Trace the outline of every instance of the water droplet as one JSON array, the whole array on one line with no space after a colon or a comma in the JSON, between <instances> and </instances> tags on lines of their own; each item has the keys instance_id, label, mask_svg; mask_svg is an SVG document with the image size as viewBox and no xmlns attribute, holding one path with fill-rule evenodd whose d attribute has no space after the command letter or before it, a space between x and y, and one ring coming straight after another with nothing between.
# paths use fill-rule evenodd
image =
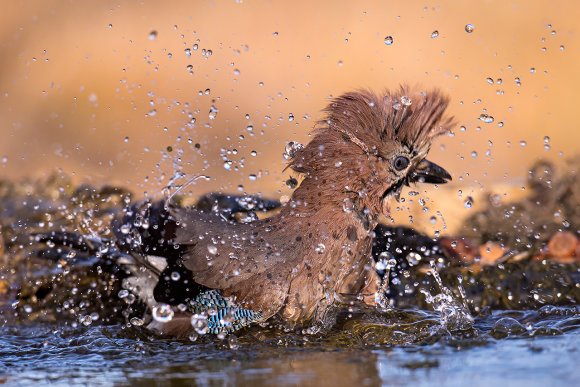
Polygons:
<instances>
[{"instance_id":1,"label":"water droplet","mask_svg":"<svg viewBox=\"0 0 580 387\"><path fill-rule=\"evenodd\" d=\"M215 105L210 106L209 117L210 120L214 120L217 116L219 110L218 109Z\"/></svg>"},{"instance_id":2,"label":"water droplet","mask_svg":"<svg viewBox=\"0 0 580 387\"><path fill-rule=\"evenodd\" d=\"M472 208L474 201L474 199L470 196L468 196L464 202L465 209L466 208Z\"/></svg>"},{"instance_id":3,"label":"water droplet","mask_svg":"<svg viewBox=\"0 0 580 387\"><path fill-rule=\"evenodd\" d=\"M530 73L534 74L536 71L537 70L533 67L530 68Z\"/></svg>"},{"instance_id":4,"label":"water droplet","mask_svg":"<svg viewBox=\"0 0 580 387\"><path fill-rule=\"evenodd\" d=\"M187 57L191 57L191 50L190 48L186 48L184 51L184 52Z\"/></svg>"},{"instance_id":5,"label":"water droplet","mask_svg":"<svg viewBox=\"0 0 580 387\"><path fill-rule=\"evenodd\" d=\"M465 30L467 33L471 33L473 32L475 28L473 24L470 23L465 25Z\"/></svg>"},{"instance_id":6,"label":"water droplet","mask_svg":"<svg viewBox=\"0 0 580 387\"><path fill-rule=\"evenodd\" d=\"M326 248L326 246L324 244L320 243L315 247L315 252L318 254L323 254L325 252Z\"/></svg>"},{"instance_id":7,"label":"water droplet","mask_svg":"<svg viewBox=\"0 0 580 387\"><path fill-rule=\"evenodd\" d=\"M224 324L228 325L233 323L234 321L235 323L235 317L233 312L230 308L221 320Z\"/></svg>"},{"instance_id":8,"label":"water droplet","mask_svg":"<svg viewBox=\"0 0 580 387\"><path fill-rule=\"evenodd\" d=\"M215 255L218 253L218 250L216 246L212 244L211 244L207 246L207 249L210 254Z\"/></svg>"},{"instance_id":9,"label":"water droplet","mask_svg":"<svg viewBox=\"0 0 580 387\"><path fill-rule=\"evenodd\" d=\"M393 37L391 36L386 36L384 39L384 44L388 46L392 45L394 41Z\"/></svg>"},{"instance_id":10,"label":"water droplet","mask_svg":"<svg viewBox=\"0 0 580 387\"><path fill-rule=\"evenodd\" d=\"M407 260L410 266L414 266L420 263L422 257L419 253L415 252L410 252L406 257Z\"/></svg>"},{"instance_id":11,"label":"water droplet","mask_svg":"<svg viewBox=\"0 0 580 387\"><path fill-rule=\"evenodd\" d=\"M121 299L125 298L129 295L129 291L125 289L123 289L118 292L118 297Z\"/></svg>"},{"instance_id":12,"label":"water droplet","mask_svg":"<svg viewBox=\"0 0 580 387\"><path fill-rule=\"evenodd\" d=\"M431 38L437 38L439 35L439 31L437 30L433 31L431 34Z\"/></svg>"},{"instance_id":13,"label":"water droplet","mask_svg":"<svg viewBox=\"0 0 580 387\"><path fill-rule=\"evenodd\" d=\"M560 45L559 47L560 51L564 51L565 50L565 46L564 45Z\"/></svg>"},{"instance_id":14,"label":"water droplet","mask_svg":"<svg viewBox=\"0 0 580 387\"><path fill-rule=\"evenodd\" d=\"M85 315L80 318L80 322L85 326L88 326L92 324L93 320L90 315Z\"/></svg>"},{"instance_id":15,"label":"water droplet","mask_svg":"<svg viewBox=\"0 0 580 387\"><path fill-rule=\"evenodd\" d=\"M478 154L476 151L472 151L471 154L471 155L473 158L477 158Z\"/></svg>"},{"instance_id":16,"label":"water droplet","mask_svg":"<svg viewBox=\"0 0 580 387\"><path fill-rule=\"evenodd\" d=\"M248 178L250 179L248 180L255 181L257 180L257 175L255 174L250 174Z\"/></svg>"},{"instance_id":17,"label":"water droplet","mask_svg":"<svg viewBox=\"0 0 580 387\"><path fill-rule=\"evenodd\" d=\"M171 275L171 280L176 281L178 281L180 278L180 274L177 272L172 272Z\"/></svg>"},{"instance_id":18,"label":"water droplet","mask_svg":"<svg viewBox=\"0 0 580 387\"><path fill-rule=\"evenodd\" d=\"M550 141L550 137L549 136L545 136L544 139L544 150L548 151L549 150L551 149Z\"/></svg>"},{"instance_id":19,"label":"water droplet","mask_svg":"<svg viewBox=\"0 0 580 387\"><path fill-rule=\"evenodd\" d=\"M208 324L207 317L203 315L198 314L194 314L191 318L191 324L197 333L201 335L205 335L207 332L208 328Z\"/></svg>"},{"instance_id":20,"label":"water droplet","mask_svg":"<svg viewBox=\"0 0 580 387\"><path fill-rule=\"evenodd\" d=\"M406 106L410 106L412 103L411 98L407 96L401 96L400 100L402 105Z\"/></svg>"},{"instance_id":21,"label":"water droplet","mask_svg":"<svg viewBox=\"0 0 580 387\"><path fill-rule=\"evenodd\" d=\"M524 140L520 140L519 144L521 147L525 147L527 146L527 142Z\"/></svg>"},{"instance_id":22,"label":"water droplet","mask_svg":"<svg viewBox=\"0 0 580 387\"><path fill-rule=\"evenodd\" d=\"M134 326L142 326L144 324L144 320L140 318L136 317L132 317L129 322Z\"/></svg>"},{"instance_id":23,"label":"water droplet","mask_svg":"<svg viewBox=\"0 0 580 387\"><path fill-rule=\"evenodd\" d=\"M296 153L304 148L304 146L297 142L291 141L286 144L285 149L283 156L285 160L289 160L295 157Z\"/></svg>"},{"instance_id":24,"label":"water droplet","mask_svg":"<svg viewBox=\"0 0 580 387\"><path fill-rule=\"evenodd\" d=\"M397 262L396 261L393 254L387 251L384 251L379 254L379 257L375 267L377 271L381 271L390 270L390 269L395 267Z\"/></svg>"},{"instance_id":25,"label":"water droplet","mask_svg":"<svg viewBox=\"0 0 580 387\"><path fill-rule=\"evenodd\" d=\"M289 113L288 120L290 122L294 121L294 117L293 113Z\"/></svg>"},{"instance_id":26,"label":"water droplet","mask_svg":"<svg viewBox=\"0 0 580 387\"><path fill-rule=\"evenodd\" d=\"M515 80L515 82L517 86L521 86L521 79L518 77L516 77Z\"/></svg>"},{"instance_id":27,"label":"water droplet","mask_svg":"<svg viewBox=\"0 0 580 387\"><path fill-rule=\"evenodd\" d=\"M349 213L353 211L355 206L353 200L349 198L347 198L343 200L343 211Z\"/></svg>"},{"instance_id":28,"label":"water droplet","mask_svg":"<svg viewBox=\"0 0 580 387\"><path fill-rule=\"evenodd\" d=\"M126 298L124 298L125 303L130 305L134 303L136 300L136 296L134 294L130 293Z\"/></svg>"},{"instance_id":29,"label":"water droplet","mask_svg":"<svg viewBox=\"0 0 580 387\"><path fill-rule=\"evenodd\" d=\"M480 114L479 119L480 120L486 123L493 123L494 121L494 117L490 115L486 114Z\"/></svg>"},{"instance_id":30,"label":"water droplet","mask_svg":"<svg viewBox=\"0 0 580 387\"><path fill-rule=\"evenodd\" d=\"M167 304L163 304L161 303L152 308L152 315L155 320L159 322L164 323L171 321L174 315L174 312L171 306Z\"/></svg>"},{"instance_id":31,"label":"water droplet","mask_svg":"<svg viewBox=\"0 0 580 387\"><path fill-rule=\"evenodd\" d=\"M294 177L290 177L290 178L286 180L286 185L289 187L287 188L294 189L298 185L298 181Z\"/></svg>"},{"instance_id":32,"label":"water droplet","mask_svg":"<svg viewBox=\"0 0 580 387\"><path fill-rule=\"evenodd\" d=\"M487 77L489 78L486 78L487 83L491 85L495 84L494 83L494 81L491 77Z\"/></svg>"},{"instance_id":33,"label":"water droplet","mask_svg":"<svg viewBox=\"0 0 580 387\"><path fill-rule=\"evenodd\" d=\"M148 38L150 40L155 40L157 38L158 34L159 33L155 30L153 30L149 33Z\"/></svg>"}]
</instances>

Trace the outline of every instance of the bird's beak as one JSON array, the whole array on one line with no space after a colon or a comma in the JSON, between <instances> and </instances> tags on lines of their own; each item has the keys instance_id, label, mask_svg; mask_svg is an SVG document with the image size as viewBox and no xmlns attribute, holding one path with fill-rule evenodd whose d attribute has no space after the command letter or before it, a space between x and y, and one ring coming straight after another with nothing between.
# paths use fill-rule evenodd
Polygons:
<instances>
[{"instance_id":1,"label":"bird's beak","mask_svg":"<svg viewBox=\"0 0 580 387\"><path fill-rule=\"evenodd\" d=\"M434 184L442 184L446 183L452 179L451 175L443 168L434 163L427 160L428 159L423 159L415 168L409 175L411 182L427 183Z\"/></svg>"}]
</instances>

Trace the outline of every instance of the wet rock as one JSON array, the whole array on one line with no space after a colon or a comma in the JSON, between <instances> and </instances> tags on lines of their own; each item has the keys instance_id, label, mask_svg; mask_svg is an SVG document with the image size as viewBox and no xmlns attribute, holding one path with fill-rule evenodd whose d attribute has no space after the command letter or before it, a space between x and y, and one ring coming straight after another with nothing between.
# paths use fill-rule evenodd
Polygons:
<instances>
[{"instance_id":1,"label":"wet rock","mask_svg":"<svg viewBox=\"0 0 580 387\"><path fill-rule=\"evenodd\" d=\"M569 258L573 259L580 244L578 239L575 235L570 232L558 232L553 235L549 242L547 246L547 253L552 256L558 258Z\"/></svg>"}]
</instances>

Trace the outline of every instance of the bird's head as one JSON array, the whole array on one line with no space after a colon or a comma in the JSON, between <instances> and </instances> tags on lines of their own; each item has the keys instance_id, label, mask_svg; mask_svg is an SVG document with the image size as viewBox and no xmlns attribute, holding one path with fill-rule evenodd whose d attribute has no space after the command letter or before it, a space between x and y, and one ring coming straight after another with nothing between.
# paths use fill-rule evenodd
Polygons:
<instances>
[{"instance_id":1,"label":"bird's head","mask_svg":"<svg viewBox=\"0 0 580 387\"><path fill-rule=\"evenodd\" d=\"M442 184L452 179L446 170L425 159L434 138L448 131L453 123L452 118L444 115L449 100L440 90L415 91L403 86L399 90L386 92L378 95L368 91L359 91L348 93L333 99L325 110L326 116L318 124L311 141L295 154L289 165L293 170L304 175L303 190L298 189L296 193L300 200L307 201L311 204L350 201L359 211L365 211L373 217L389 212L389 197L399 197L402 186L412 183L427 183Z\"/></svg>"}]
</instances>

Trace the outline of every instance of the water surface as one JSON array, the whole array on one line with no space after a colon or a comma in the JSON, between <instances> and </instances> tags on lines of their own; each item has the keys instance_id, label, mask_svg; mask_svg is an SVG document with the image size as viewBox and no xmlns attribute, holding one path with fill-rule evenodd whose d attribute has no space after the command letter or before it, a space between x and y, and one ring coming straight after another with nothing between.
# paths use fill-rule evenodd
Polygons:
<instances>
[{"instance_id":1,"label":"water surface","mask_svg":"<svg viewBox=\"0 0 580 387\"><path fill-rule=\"evenodd\" d=\"M339 323L330 331L315 335L264 331L256 329L222 339L203 337L194 342L156 337L139 328L119 325L80 327L76 328L36 323L25 326L5 326L0 329L0 370L3 382L8 384L103 385L155 384L160 385L311 385L321 386L370 385L420 386L424 385L475 386L502 385L523 386L576 385L580 375L577 365L577 350L580 344L580 309L544 307L538 311L511 311L495 312L486 317L476 318L472 330L451 333L436 313L421 311L395 311L339 318Z\"/></svg>"}]
</instances>

